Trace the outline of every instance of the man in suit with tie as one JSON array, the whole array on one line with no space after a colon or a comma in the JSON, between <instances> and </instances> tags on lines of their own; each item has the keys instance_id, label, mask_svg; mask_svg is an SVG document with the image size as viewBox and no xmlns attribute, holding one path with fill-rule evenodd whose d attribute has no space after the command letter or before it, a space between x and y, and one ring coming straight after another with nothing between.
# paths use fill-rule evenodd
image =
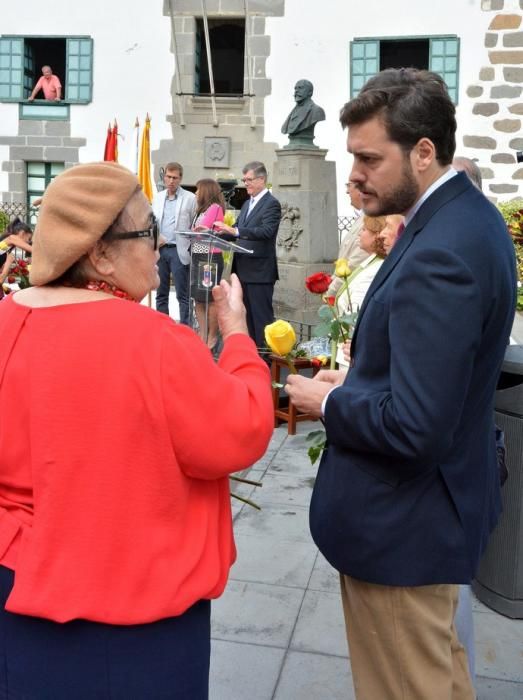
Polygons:
<instances>
[{"instance_id":1,"label":"man in suit with tie","mask_svg":"<svg viewBox=\"0 0 523 700\"><path fill-rule=\"evenodd\" d=\"M276 255L276 241L281 215L281 204L267 189L267 170L262 162L254 161L246 164L242 170L244 183L249 199L244 202L238 218L233 227L221 222L215 222L215 230L232 234L236 242L246 248L253 250L252 254L234 254L233 271L237 273L243 289L243 299L246 309L249 334L259 348L265 347L264 327L274 321L273 302L274 285L278 277L278 271Z\"/></svg>"},{"instance_id":2,"label":"man in suit with tie","mask_svg":"<svg viewBox=\"0 0 523 700\"><path fill-rule=\"evenodd\" d=\"M472 700L474 696L463 648L458 642L453 624L459 584L467 583L474 577L481 554L500 513L500 492L493 417L493 398L514 315L516 284L514 248L500 213L466 177L451 167L455 145L455 109L439 74L411 69L388 69L370 79L356 98L345 105L340 116L342 127L348 127L348 151L354 156L351 178L361 191L364 213L375 216L403 212L406 227L376 276L364 300L352 342L352 366L341 385L336 372L322 372L313 380L291 374L286 389L297 408L324 418L327 440L311 500L310 521L313 538L330 563L339 571L354 685L358 700Z\"/></svg>"}]
</instances>

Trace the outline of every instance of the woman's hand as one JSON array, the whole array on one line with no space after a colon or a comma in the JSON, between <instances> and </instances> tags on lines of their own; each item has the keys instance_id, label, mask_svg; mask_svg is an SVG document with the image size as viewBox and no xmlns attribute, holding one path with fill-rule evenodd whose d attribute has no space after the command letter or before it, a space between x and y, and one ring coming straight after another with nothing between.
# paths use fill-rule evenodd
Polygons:
<instances>
[{"instance_id":1,"label":"woman's hand","mask_svg":"<svg viewBox=\"0 0 523 700\"><path fill-rule=\"evenodd\" d=\"M221 280L220 284L214 287L212 291L213 298L216 305L217 318L221 334L224 341L231 335L237 333L241 333L248 334L246 319L246 311L242 301L243 297L241 285L239 280L236 274L231 274L231 284L224 280Z\"/></svg>"}]
</instances>

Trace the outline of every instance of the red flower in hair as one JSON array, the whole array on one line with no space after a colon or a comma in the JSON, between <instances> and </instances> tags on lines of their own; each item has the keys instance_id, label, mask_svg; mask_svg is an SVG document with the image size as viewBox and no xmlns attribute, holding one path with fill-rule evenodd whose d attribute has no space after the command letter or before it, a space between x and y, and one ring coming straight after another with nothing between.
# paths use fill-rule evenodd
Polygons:
<instances>
[{"instance_id":1,"label":"red flower in hair","mask_svg":"<svg viewBox=\"0 0 523 700\"><path fill-rule=\"evenodd\" d=\"M327 290L330 284L332 279L331 275L322 272L318 272L311 275L306 278L305 281L306 288L311 292L317 294L324 294Z\"/></svg>"}]
</instances>

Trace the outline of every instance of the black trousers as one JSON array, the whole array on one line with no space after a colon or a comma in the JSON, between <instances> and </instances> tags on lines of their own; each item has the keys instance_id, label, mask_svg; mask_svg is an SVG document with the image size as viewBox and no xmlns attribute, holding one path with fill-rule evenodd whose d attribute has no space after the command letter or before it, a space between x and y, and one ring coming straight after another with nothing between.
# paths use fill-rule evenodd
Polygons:
<instances>
[{"instance_id":1,"label":"black trousers","mask_svg":"<svg viewBox=\"0 0 523 700\"><path fill-rule=\"evenodd\" d=\"M117 626L77 620L62 624L39 618L12 614L4 610L5 603L13 584L13 572L0 565L0 699L16 700L208 700L208 683L210 652L210 601L199 601L182 615L143 625Z\"/></svg>"},{"instance_id":2,"label":"black trousers","mask_svg":"<svg viewBox=\"0 0 523 700\"><path fill-rule=\"evenodd\" d=\"M263 283L261 284L241 282L243 293L243 299L247 314L247 324L250 337L255 341L257 347L260 349L266 348L264 333L264 327L274 321L273 298L274 283Z\"/></svg>"}]
</instances>

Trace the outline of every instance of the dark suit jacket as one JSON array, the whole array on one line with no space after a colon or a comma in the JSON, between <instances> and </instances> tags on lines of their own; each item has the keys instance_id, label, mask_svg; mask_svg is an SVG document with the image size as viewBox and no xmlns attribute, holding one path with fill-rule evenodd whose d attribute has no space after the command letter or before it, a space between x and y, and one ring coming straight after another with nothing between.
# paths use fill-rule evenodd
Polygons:
<instances>
[{"instance_id":1,"label":"dark suit jacket","mask_svg":"<svg viewBox=\"0 0 523 700\"><path fill-rule=\"evenodd\" d=\"M243 205L235 225L238 229L239 238L235 239L238 244L253 250L253 254L235 254L234 259L233 269L238 275L240 280L245 283L274 283L278 278L278 271L276 255L276 241L281 215L281 206L279 201L268 191L256 204L250 216L246 217L250 200L246 201Z\"/></svg>"},{"instance_id":2,"label":"dark suit jacket","mask_svg":"<svg viewBox=\"0 0 523 700\"><path fill-rule=\"evenodd\" d=\"M327 398L325 416L328 447L323 456L313 494L310 517L312 537L331 564L341 572L372 583L406 586L440 583L466 583L474 576L480 556L501 509L493 418L493 397L514 315L516 280L514 249L501 215L461 172L436 190L423 204L380 269L363 302L352 346L354 365L343 384Z\"/></svg>"}]
</instances>

